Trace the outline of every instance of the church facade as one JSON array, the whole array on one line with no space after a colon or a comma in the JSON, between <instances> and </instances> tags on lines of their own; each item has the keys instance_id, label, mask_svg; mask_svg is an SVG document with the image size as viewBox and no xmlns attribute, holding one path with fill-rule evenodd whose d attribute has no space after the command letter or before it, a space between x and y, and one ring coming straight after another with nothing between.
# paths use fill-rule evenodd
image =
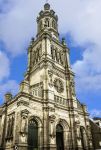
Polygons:
<instances>
[{"instance_id":1,"label":"church facade","mask_svg":"<svg viewBox=\"0 0 101 150\"><path fill-rule=\"evenodd\" d=\"M44 10L40 11L40 12L37 18L37 32L36 39L33 38L28 49L28 65L26 73L24 79L20 85L19 93L14 97L9 93L5 94L5 102L0 108L0 149L3 150L66 150L93 150L92 137L91 132L91 128L89 120L89 115L87 111L86 106L80 103L77 98L75 92L74 73L72 72L69 57L70 51L66 44L63 38L61 42L59 39L58 26L58 18L54 11L50 7L50 6L47 2L44 6Z\"/></svg>"}]
</instances>

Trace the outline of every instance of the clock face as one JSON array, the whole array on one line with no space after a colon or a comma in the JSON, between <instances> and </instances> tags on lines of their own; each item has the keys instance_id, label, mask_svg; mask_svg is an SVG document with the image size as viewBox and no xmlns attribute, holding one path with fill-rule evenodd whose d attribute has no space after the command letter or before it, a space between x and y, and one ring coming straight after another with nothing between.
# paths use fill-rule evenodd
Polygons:
<instances>
[{"instance_id":1,"label":"clock face","mask_svg":"<svg viewBox=\"0 0 101 150\"><path fill-rule=\"evenodd\" d=\"M57 92L62 93L64 89L62 81L59 79L55 79L54 82L54 86Z\"/></svg>"}]
</instances>

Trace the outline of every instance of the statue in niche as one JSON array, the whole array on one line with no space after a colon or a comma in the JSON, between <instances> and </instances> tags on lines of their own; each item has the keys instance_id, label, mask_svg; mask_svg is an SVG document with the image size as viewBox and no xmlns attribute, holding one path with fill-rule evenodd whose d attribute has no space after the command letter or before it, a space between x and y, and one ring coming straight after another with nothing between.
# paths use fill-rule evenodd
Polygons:
<instances>
[{"instance_id":1,"label":"statue in niche","mask_svg":"<svg viewBox=\"0 0 101 150\"><path fill-rule=\"evenodd\" d=\"M10 135L12 138L13 134L14 124L14 117L12 117L11 121L12 119L11 124L11 131Z\"/></svg>"},{"instance_id":2,"label":"statue in niche","mask_svg":"<svg viewBox=\"0 0 101 150\"><path fill-rule=\"evenodd\" d=\"M76 135L79 140L80 138L80 125L79 116L78 115L74 116L76 117L75 120L75 125Z\"/></svg>"},{"instance_id":3,"label":"statue in niche","mask_svg":"<svg viewBox=\"0 0 101 150\"><path fill-rule=\"evenodd\" d=\"M71 93L74 97L75 95L75 90L74 83L75 82L71 81Z\"/></svg>"},{"instance_id":4,"label":"statue in niche","mask_svg":"<svg viewBox=\"0 0 101 150\"><path fill-rule=\"evenodd\" d=\"M12 115L11 119L10 117L8 121L7 134L7 138L9 138L13 137L13 133L14 125L14 117Z\"/></svg>"},{"instance_id":5,"label":"statue in niche","mask_svg":"<svg viewBox=\"0 0 101 150\"><path fill-rule=\"evenodd\" d=\"M51 138L54 138L55 136L55 129L54 131L55 125L54 125L56 117L53 115L52 115L48 118L50 118L50 134Z\"/></svg>"},{"instance_id":6,"label":"statue in niche","mask_svg":"<svg viewBox=\"0 0 101 150\"><path fill-rule=\"evenodd\" d=\"M22 116L21 127L21 133L24 133L22 134L26 133L27 127L27 123L26 116Z\"/></svg>"},{"instance_id":7,"label":"statue in niche","mask_svg":"<svg viewBox=\"0 0 101 150\"><path fill-rule=\"evenodd\" d=\"M28 109L27 111L26 109L22 111L21 114L21 132L23 137L24 137L27 131L27 124L28 112L29 114Z\"/></svg>"},{"instance_id":8,"label":"statue in niche","mask_svg":"<svg viewBox=\"0 0 101 150\"><path fill-rule=\"evenodd\" d=\"M60 55L58 51L57 54L57 61L60 62Z\"/></svg>"},{"instance_id":9,"label":"statue in niche","mask_svg":"<svg viewBox=\"0 0 101 150\"><path fill-rule=\"evenodd\" d=\"M48 72L49 76L49 86L52 87L53 85L53 79L52 81L53 72L49 70Z\"/></svg>"}]
</instances>

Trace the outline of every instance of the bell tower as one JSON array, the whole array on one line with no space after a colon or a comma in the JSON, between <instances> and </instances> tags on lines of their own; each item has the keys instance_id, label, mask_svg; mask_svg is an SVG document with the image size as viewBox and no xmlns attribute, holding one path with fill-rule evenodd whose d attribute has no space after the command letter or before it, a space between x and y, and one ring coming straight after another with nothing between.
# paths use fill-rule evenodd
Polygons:
<instances>
[{"instance_id":1,"label":"bell tower","mask_svg":"<svg viewBox=\"0 0 101 150\"><path fill-rule=\"evenodd\" d=\"M40 11L39 16L37 18L37 30L38 34L37 32L37 37L40 37L43 33L44 32L48 31L51 36L57 39L59 38L58 35L59 37L58 30L58 25L57 21L58 23L58 18L54 11L50 9L50 6L47 2L44 6L44 10Z\"/></svg>"},{"instance_id":2,"label":"bell tower","mask_svg":"<svg viewBox=\"0 0 101 150\"><path fill-rule=\"evenodd\" d=\"M38 146L45 150L66 150L70 149L73 150L78 149L82 149L82 144L80 137L80 125L85 126L85 122L87 125L87 116L86 107L78 102L75 92L74 74L71 69L69 57L70 51L66 44L64 38L60 42L58 30L58 18L54 11L50 7L50 6L47 2L44 6L44 10L41 10L37 18L37 34L35 40L33 37L29 46L28 51L28 66L24 81L21 85L21 92L27 93L31 99L29 101L31 109L33 107L32 111L32 115L36 117L40 118L42 125L41 131L42 135L41 134L42 139L38 139L42 142ZM83 118L83 122L80 123L80 118L84 117ZM40 131L37 131L38 136ZM37 120L36 121L36 125L38 125ZM34 111L35 108L38 111ZM79 112L78 110L79 107Z\"/></svg>"}]
</instances>

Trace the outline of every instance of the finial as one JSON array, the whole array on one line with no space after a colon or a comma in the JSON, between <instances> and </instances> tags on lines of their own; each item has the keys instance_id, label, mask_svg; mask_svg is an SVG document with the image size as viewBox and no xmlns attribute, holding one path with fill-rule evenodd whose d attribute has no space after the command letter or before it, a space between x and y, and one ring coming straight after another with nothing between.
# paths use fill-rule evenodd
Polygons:
<instances>
[{"instance_id":1,"label":"finial","mask_svg":"<svg viewBox=\"0 0 101 150\"><path fill-rule=\"evenodd\" d=\"M65 38L62 38L62 44L65 45L66 45L65 40Z\"/></svg>"},{"instance_id":2,"label":"finial","mask_svg":"<svg viewBox=\"0 0 101 150\"><path fill-rule=\"evenodd\" d=\"M44 6L44 10L49 10L50 8L50 4L49 6L48 0L46 0L46 4Z\"/></svg>"}]
</instances>

